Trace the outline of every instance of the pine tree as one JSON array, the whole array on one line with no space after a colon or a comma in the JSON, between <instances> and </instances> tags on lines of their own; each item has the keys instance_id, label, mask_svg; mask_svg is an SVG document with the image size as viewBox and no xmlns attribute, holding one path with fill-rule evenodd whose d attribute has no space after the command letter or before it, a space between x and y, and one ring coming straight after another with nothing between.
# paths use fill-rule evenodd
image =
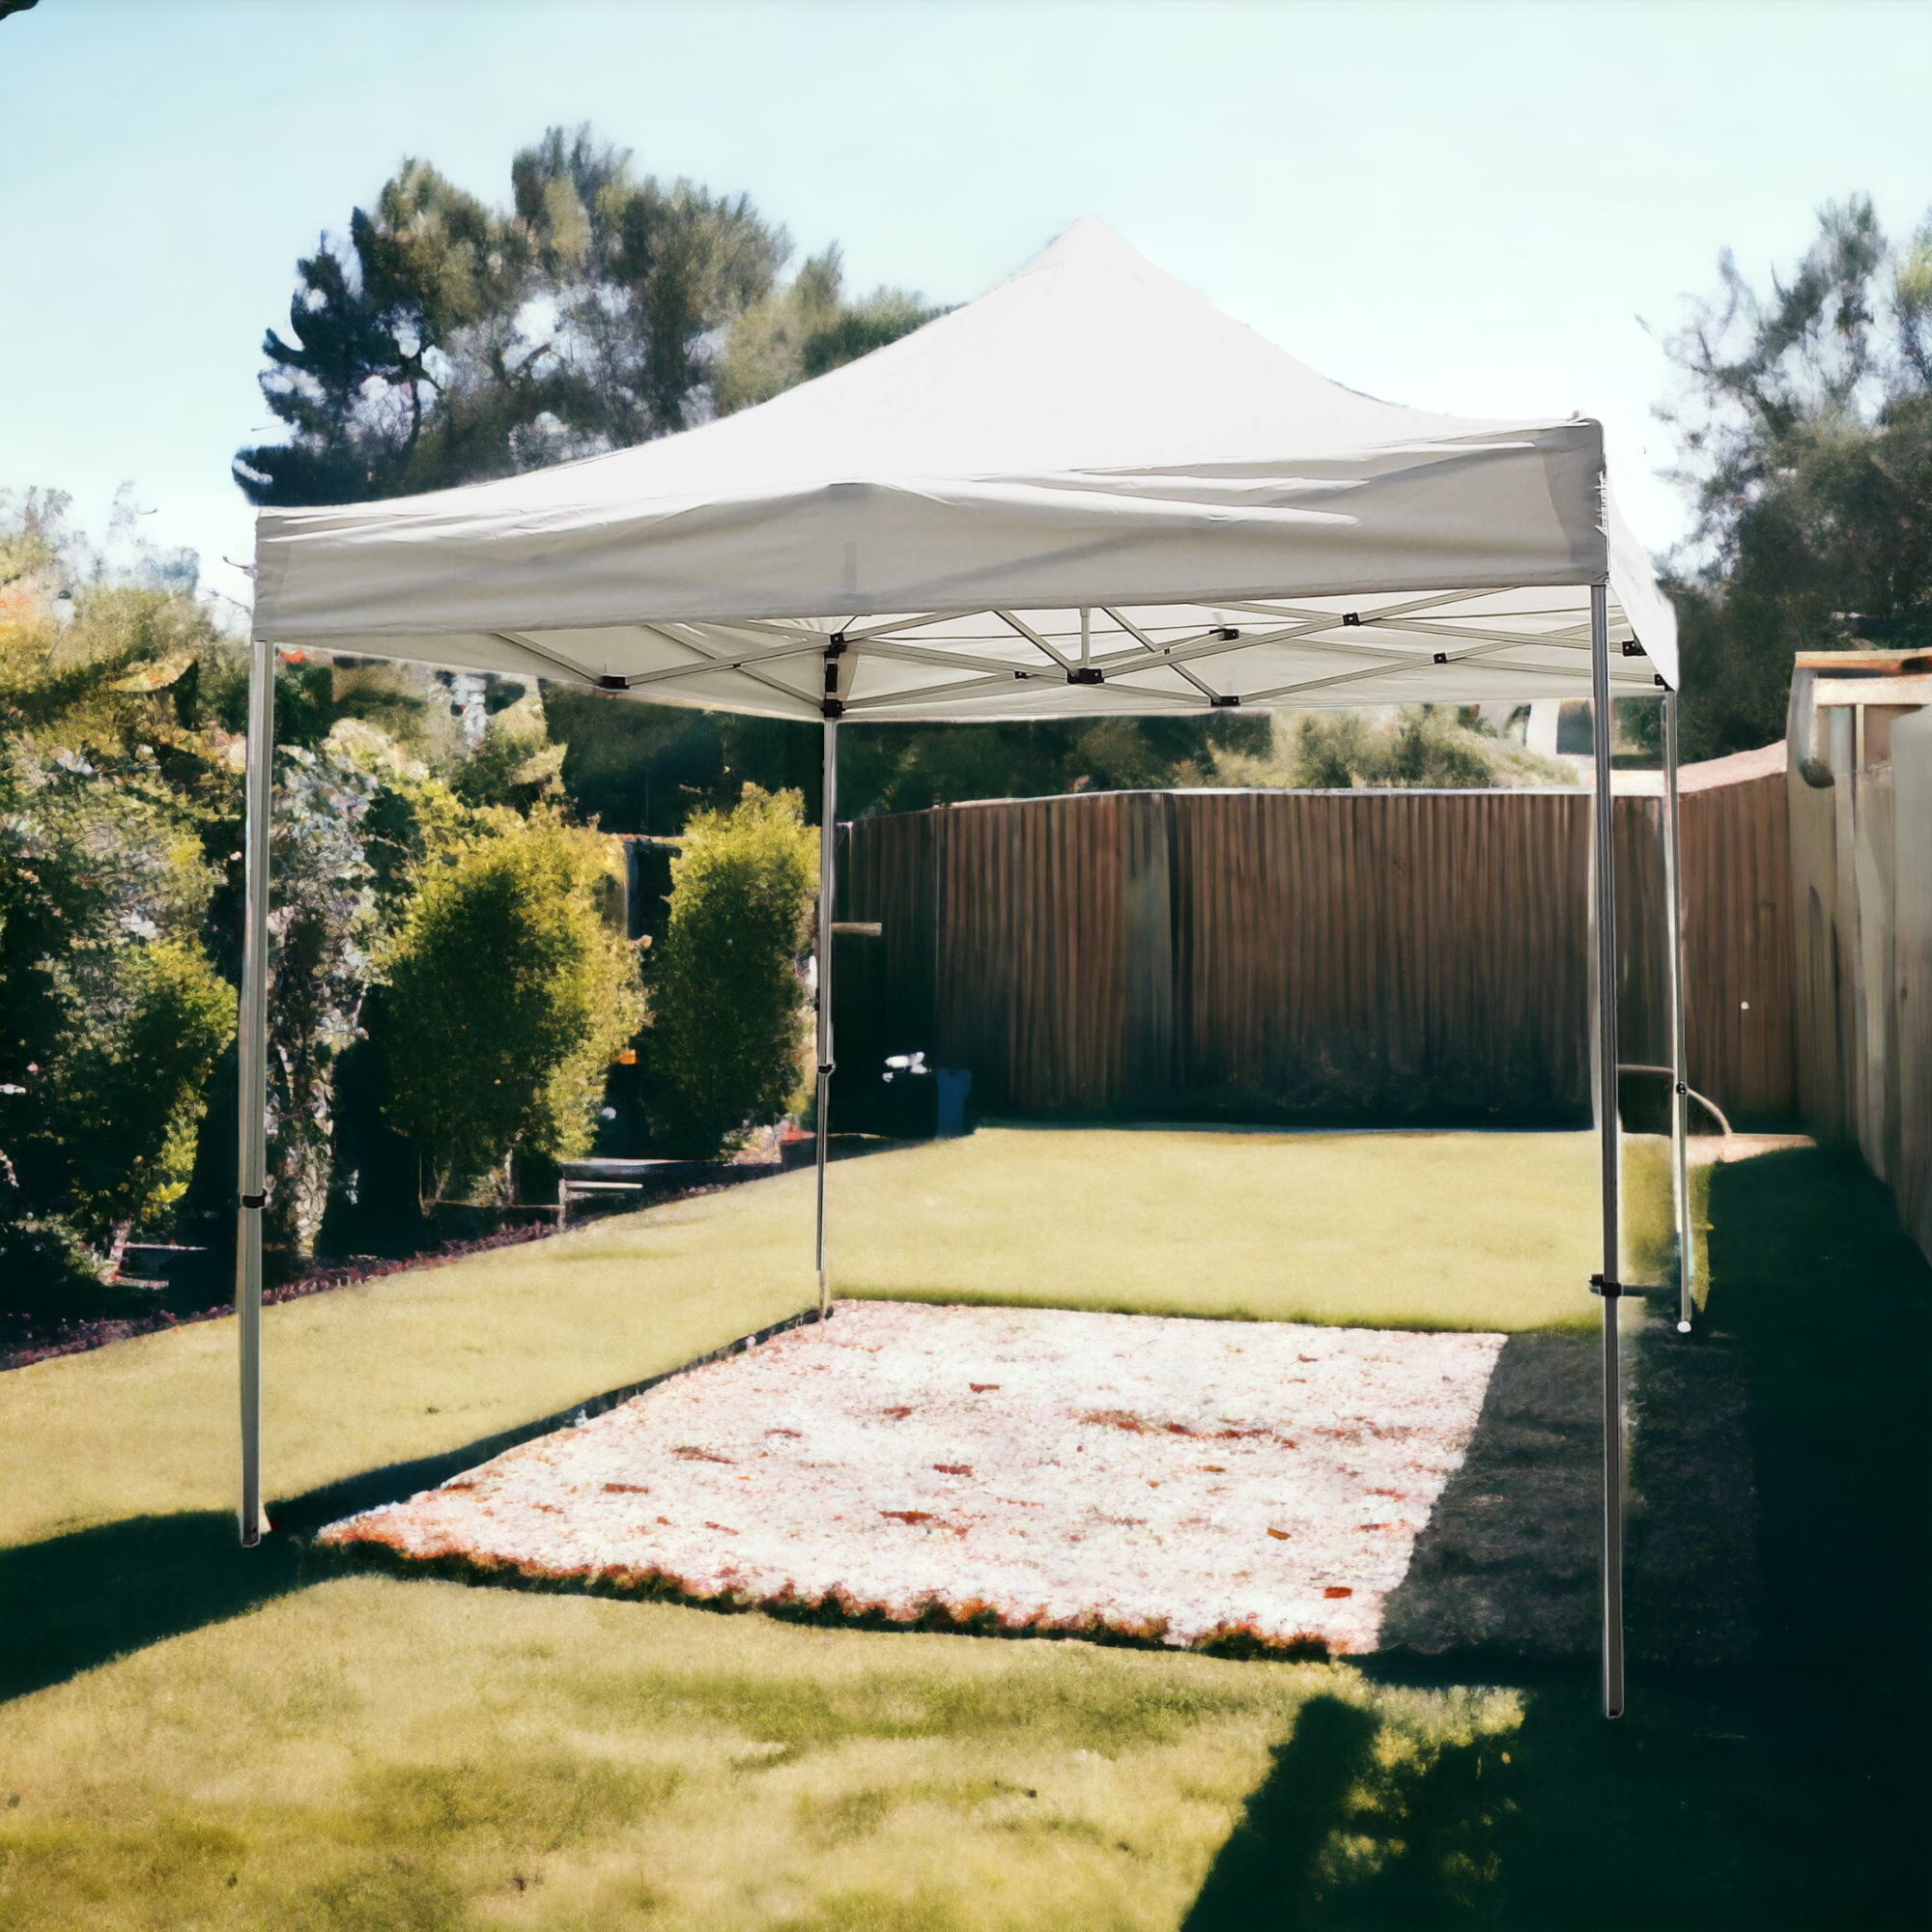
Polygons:
<instances>
[{"instance_id":1,"label":"pine tree","mask_svg":"<svg viewBox=\"0 0 1932 1932\"><path fill-rule=\"evenodd\" d=\"M354 211L346 239L327 236L298 265L287 333L267 332L262 390L288 438L239 451L233 473L252 501L284 505L356 500L448 487L635 444L767 396L896 338L934 314L905 291L884 289L853 304L842 300L837 247L809 262L786 289L777 283L791 243L748 199L634 174L630 156L582 129L554 129L512 159L510 206L493 210L419 159L407 159L369 211Z\"/></svg>"},{"instance_id":2,"label":"pine tree","mask_svg":"<svg viewBox=\"0 0 1932 1932\"><path fill-rule=\"evenodd\" d=\"M1678 477L1695 492L1697 526L1674 563L1685 664L1685 744L1690 756L1713 756L1781 736L1794 651L1868 645L1932 647L1932 220L1903 246L1888 242L1866 196L1821 210L1817 236L1788 280L1773 276L1769 295L1751 287L1727 252L1719 261L1719 290L1666 345L1689 392L1662 414L1678 428L1686 458Z\"/></svg>"}]
</instances>

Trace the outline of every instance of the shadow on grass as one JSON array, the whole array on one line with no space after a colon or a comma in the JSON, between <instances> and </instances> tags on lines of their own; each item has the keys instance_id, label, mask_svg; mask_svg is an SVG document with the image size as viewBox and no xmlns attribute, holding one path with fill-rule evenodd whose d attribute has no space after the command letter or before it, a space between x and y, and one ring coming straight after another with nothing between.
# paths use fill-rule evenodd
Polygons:
<instances>
[{"instance_id":1,"label":"shadow on grass","mask_svg":"<svg viewBox=\"0 0 1932 1932\"><path fill-rule=\"evenodd\" d=\"M1317 1695L1301 1707L1292 1738L1273 1751L1268 1775L1220 1853L1181 1932L1219 1932L1219 1927L1298 1925L1319 1895L1322 1856L1331 1834L1345 1827L1350 1791L1368 1766L1378 1727L1372 1714L1337 1698Z\"/></svg>"},{"instance_id":2,"label":"shadow on grass","mask_svg":"<svg viewBox=\"0 0 1932 1932\"><path fill-rule=\"evenodd\" d=\"M1926 1916L1921 1843L1932 1682L1921 1624L1931 1577L1922 1493L1924 1365L1932 1355L1932 1268L1900 1232L1887 1193L1851 1160L1801 1151L1719 1169L1714 1180L1710 1320L1688 1344L1654 1326L1638 1337L1629 1717L1609 1725L1597 1715L1594 1655L1537 1656L1535 1617L1515 1612L1493 1537L1513 1537L1525 1565L1541 1538L1573 1579L1554 1591L1564 1631L1594 1581L1564 1554L1594 1512L1594 1483L1523 1502L1542 1523L1508 1522L1511 1469L1537 1452L1561 1464L1593 1413L1594 1380L1558 1351L1520 1349L1496 1396L1491 1435L1435 1543L1420 1550L1455 1587L1410 1593L1412 1653L1367 1662L1362 1674L1385 1689L1513 1685L1524 1707L1518 1728L1387 1766L1378 1756L1379 1716L1331 1698L1312 1700L1221 1851L1187 1920L1188 1932L1307 1927L1309 1932L1421 1932L1464 1926L1533 1932L1748 1926L1783 1932L1918 1927ZM431 1486L508 1444L501 1437L320 1491L276 1508L277 1534L255 1552L235 1548L232 1521L216 1513L127 1522L0 1554L0 1693L14 1695L338 1572L306 1562L300 1538L332 1518Z\"/></svg>"},{"instance_id":3,"label":"shadow on grass","mask_svg":"<svg viewBox=\"0 0 1932 1932\"><path fill-rule=\"evenodd\" d=\"M1932 1270L1900 1230L1888 1194L1853 1159L1806 1150L1720 1168L1713 1180L1712 1301L1703 1333L1685 1344L1655 1323L1635 1343L1646 1377L1634 1446L1634 1479L1642 1506L1633 1524L1629 1716L1613 1725L1599 1717L1594 1657L1535 1662L1534 1620L1512 1633L1508 1588L1469 1523L1509 1511L1474 1498L1506 1494L1508 1452L1566 1411L1565 1376L1498 1390L1501 1422L1435 1551L1438 1577L1404 1606L1410 1630L1441 1652L1368 1660L1363 1674L1385 1686L1515 1685L1525 1714L1515 1732L1426 1757L1377 1785L1361 1728L1327 1719L1292 1737L1214 1864L1187 1932L1424 1932L1460 1925L1520 1932L1748 1926L1785 1932L1916 1927L1926 1922L1928 1890L1921 1857L1932 1689L1921 1621L1932 1573L1922 1494L1924 1365L1932 1344ZM1483 1652L1451 1646L1486 1631L1503 1642Z\"/></svg>"},{"instance_id":4,"label":"shadow on grass","mask_svg":"<svg viewBox=\"0 0 1932 1932\"><path fill-rule=\"evenodd\" d=\"M126 1652L245 1612L300 1585L302 1553L295 1540L274 1535L253 1551L239 1547L235 1517L222 1511L131 1519L29 1546L0 1550L0 1698L11 1698L53 1685Z\"/></svg>"},{"instance_id":5,"label":"shadow on grass","mask_svg":"<svg viewBox=\"0 0 1932 1932\"><path fill-rule=\"evenodd\" d=\"M0 1552L0 1701L43 1689L131 1651L237 1616L309 1583L343 1575L343 1564L308 1548L314 1533L329 1521L434 1488L511 1446L568 1422L556 1416L430 1458L372 1470L271 1506L272 1529L254 1549L241 1548L233 1514L210 1511L134 1518Z\"/></svg>"},{"instance_id":6,"label":"shadow on grass","mask_svg":"<svg viewBox=\"0 0 1932 1932\"><path fill-rule=\"evenodd\" d=\"M1527 1333L1509 1336L1498 1357L1464 1461L1443 1489L1401 1583L1385 1603L1384 1649L1422 1656L1473 1655L1523 1661L1595 1657L1599 1631L1601 1352L1594 1337ZM1756 1496L1747 1427L1746 1371L1739 1337L1703 1326L1691 1338L1679 1337L1668 1320L1633 1302L1624 1318L1626 1378L1632 1420L1626 1578L1628 1647L1635 1661L1682 1667L1744 1662L1757 1642Z\"/></svg>"},{"instance_id":7,"label":"shadow on grass","mask_svg":"<svg viewBox=\"0 0 1932 1932\"><path fill-rule=\"evenodd\" d=\"M327 1522L435 1488L514 1446L605 1410L688 1369L756 1344L816 1316L809 1310L665 1374L590 1398L581 1405L433 1456L369 1470L270 1506L272 1529L252 1550L240 1547L235 1518L227 1512L192 1512L125 1520L0 1552L0 1702L51 1686L129 1652L242 1613L294 1590L345 1573L340 1560L309 1551L310 1539Z\"/></svg>"},{"instance_id":8,"label":"shadow on grass","mask_svg":"<svg viewBox=\"0 0 1932 1932\"><path fill-rule=\"evenodd\" d=\"M1432 1656L1478 1651L1530 1658L1573 1657L1594 1643L1598 1618L1597 1553L1600 1537L1598 1346L1586 1336L1526 1332L1508 1336L1498 1356L1463 1463L1446 1484L1415 1546L1407 1572L1384 1605L1383 1642L1391 1648Z\"/></svg>"}]
</instances>

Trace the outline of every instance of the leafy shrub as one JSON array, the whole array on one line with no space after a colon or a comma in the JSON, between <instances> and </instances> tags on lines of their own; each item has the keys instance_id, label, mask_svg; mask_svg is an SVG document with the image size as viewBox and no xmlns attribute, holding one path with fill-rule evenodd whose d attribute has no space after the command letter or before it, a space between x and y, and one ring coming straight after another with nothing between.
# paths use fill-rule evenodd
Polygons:
<instances>
[{"instance_id":1,"label":"leafy shrub","mask_svg":"<svg viewBox=\"0 0 1932 1932\"><path fill-rule=\"evenodd\" d=\"M505 806L526 810L560 797L563 788L558 775L568 752L567 745L550 741L542 713L531 706L520 706L489 719L483 742L454 773L452 788L458 798L474 807Z\"/></svg>"},{"instance_id":2,"label":"leafy shrub","mask_svg":"<svg viewBox=\"0 0 1932 1932\"><path fill-rule=\"evenodd\" d=\"M377 784L353 759L327 744L318 753L284 746L278 753L272 817L268 1065L269 1231L270 1238L302 1254L312 1252L327 1203L333 1158L335 1065L355 1039L370 970L376 908L362 829Z\"/></svg>"},{"instance_id":3,"label":"leafy shrub","mask_svg":"<svg viewBox=\"0 0 1932 1932\"><path fill-rule=\"evenodd\" d=\"M668 1148L709 1155L752 1126L773 1122L784 1113L798 1085L805 1014L799 968L817 874L815 833L803 822L803 798L795 791L770 793L748 783L734 810L697 813L688 823L682 855L673 862L668 927L652 978L651 1102L653 1133Z\"/></svg>"},{"instance_id":4,"label":"leafy shrub","mask_svg":"<svg viewBox=\"0 0 1932 1932\"><path fill-rule=\"evenodd\" d=\"M0 1347L14 1344L42 1324L87 1318L96 1313L103 1298L98 1277L99 1260L65 1216L20 1216L16 1193L8 1180L6 1167L0 1165L0 1282L6 1285L0 1299Z\"/></svg>"},{"instance_id":5,"label":"leafy shrub","mask_svg":"<svg viewBox=\"0 0 1932 1932\"><path fill-rule=\"evenodd\" d=\"M635 954L606 919L612 842L544 813L526 822L497 812L486 830L431 855L422 871L420 889L387 953L382 1052L389 1092L387 1113L419 1147L433 1192L445 1197L497 1170L516 1148L554 1159L578 1156L588 1148L608 1065L642 1022L643 1003Z\"/></svg>"},{"instance_id":6,"label":"leafy shrub","mask_svg":"<svg viewBox=\"0 0 1932 1932\"><path fill-rule=\"evenodd\" d=\"M209 1076L235 1031L236 997L198 948L180 940L162 939L123 949L116 958L111 991L91 1001L86 1031L67 1043L50 1078L53 1113L68 1170L68 1189L76 1224L97 1240L112 1228L148 1221L183 1196L191 1173Z\"/></svg>"},{"instance_id":7,"label":"leafy shrub","mask_svg":"<svg viewBox=\"0 0 1932 1932\"><path fill-rule=\"evenodd\" d=\"M48 755L17 737L0 751L0 1077L19 1091L6 1096L4 1120L15 1214L48 1225L60 1216L78 1237L103 1244L111 1231L157 1214L180 1198L190 1175L207 1081L234 1028L234 997L208 958L199 935L215 882L195 836L167 793L149 747L127 756L57 746Z\"/></svg>"},{"instance_id":8,"label":"leafy shrub","mask_svg":"<svg viewBox=\"0 0 1932 1932\"><path fill-rule=\"evenodd\" d=\"M1575 781L1569 767L1545 758L1492 731L1469 707L1408 706L1389 717L1351 711L1303 714L1294 727L1293 785L1311 788L1473 788Z\"/></svg>"}]
</instances>

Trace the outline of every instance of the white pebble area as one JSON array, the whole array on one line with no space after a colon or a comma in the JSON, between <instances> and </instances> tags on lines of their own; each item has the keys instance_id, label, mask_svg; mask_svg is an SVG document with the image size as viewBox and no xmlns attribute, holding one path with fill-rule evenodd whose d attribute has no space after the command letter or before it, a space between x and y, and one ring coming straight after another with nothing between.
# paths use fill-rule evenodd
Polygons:
<instances>
[{"instance_id":1,"label":"white pebble area","mask_svg":"<svg viewBox=\"0 0 1932 1932\"><path fill-rule=\"evenodd\" d=\"M1360 1654L1378 1647L1384 1600L1406 1571L1416 1537L1467 1447L1503 1338L1499 1335L1375 1330L1031 1309L840 1301L834 1318L673 1378L597 1418L515 1448L438 1490L330 1525L325 1543L380 1545L413 1560L455 1557L541 1578L667 1586L696 1599L816 1604L910 1622L935 1609L1017 1630L1130 1634L1186 1647L1238 1636L1263 1646Z\"/></svg>"}]
</instances>

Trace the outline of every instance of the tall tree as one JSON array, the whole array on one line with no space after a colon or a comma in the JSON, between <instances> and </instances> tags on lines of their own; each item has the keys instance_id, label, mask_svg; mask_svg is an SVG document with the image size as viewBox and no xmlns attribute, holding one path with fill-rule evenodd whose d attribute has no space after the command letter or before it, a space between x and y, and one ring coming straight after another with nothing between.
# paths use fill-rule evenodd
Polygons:
<instances>
[{"instance_id":1,"label":"tall tree","mask_svg":"<svg viewBox=\"0 0 1932 1932\"><path fill-rule=\"evenodd\" d=\"M714 396L720 414L753 405L890 344L944 312L906 289L883 286L854 302L844 298L842 253L837 244L807 260L788 286L774 291L746 311L732 327L714 377Z\"/></svg>"},{"instance_id":2,"label":"tall tree","mask_svg":"<svg viewBox=\"0 0 1932 1932\"><path fill-rule=\"evenodd\" d=\"M494 475L510 469L505 404L529 384L538 346L515 339L517 318L531 286L526 239L424 161L410 159L383 188L373 213L355 209L346 242L324 235L315 253L298 262L298 286L291 303L288 341L270 329L262 345L270 365L259 381L270 410L291 430L288 442L244 449L235 458L235 477L252 500L262 503L315 503L393 495L432 485L454 464Z\"/></svg>"},{"instance_id":3,"label":"tall tree","mask_svg":"<svg viewBox=\"0 0 1932 1932\"><path fill-rule=\"evenodd\" d=\"M1672 586L1683 621L1686 751L1703 757L1768 742L1782 732L1793 652L1871 643L1932 647L1932 218L1905 244L1887 239L1866 196L1822 209L1815 239L1788 279L1775 274L1767 294L1752 287L1727 251L1720 259L1718 295L1698 303L1666 349L1684 380L1684 393L1660 413L1677 428L1685 457L1678 475L1694 493L1698 520L1676 562Z\"/></svg>"},{"instance_id":4,"label":"tall tree","mask_svg":"<svg viewBox=\"0 0 1932 1932\"><path fill-rule=\"evenodd\" d=\"M748 199L634 174L630 156L582 129L554 129L512 158L509 206L493 209L419 159L406 160L368 211L354 211L346 237L323 236L315 253L298 261L287 334L267 333L262 390L288 438L239 451L233 473L254 502L291 504L361 499L463 484L638 443L763 397L905 333L932 313L905 291L882 290L855 304L842 299L837 248L815 259L783 290L776 280L791 243Z\"/></svg>"}]
</instances>

